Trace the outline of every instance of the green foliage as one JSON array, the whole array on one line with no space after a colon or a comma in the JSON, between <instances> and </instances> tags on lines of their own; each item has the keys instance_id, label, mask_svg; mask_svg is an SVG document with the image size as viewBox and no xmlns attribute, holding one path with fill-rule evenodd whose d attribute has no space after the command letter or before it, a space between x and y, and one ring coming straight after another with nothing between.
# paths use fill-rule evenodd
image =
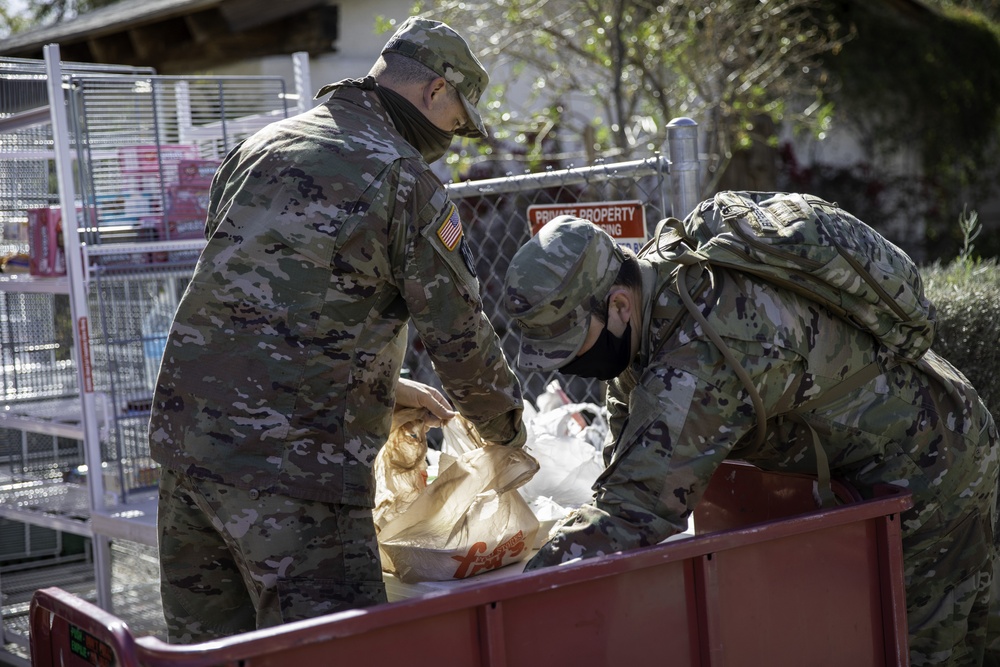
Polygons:
<instances>
[{"instance_id":1,"label":"green foliage","mask_svg":"<svg viewBox=\"0 0 1000 667\"><path fill-rule=\"evenodd\" d=\"M922 269L926 294L937 308L938 328L933 349L963 372L977 389L993 415L1000 415L1000 331L996 324L1000 319L1000 267L996 259L975 262L970 260L959 259L947 264L936 263Z\"/></svg>"},{"instance_id":2,"label":"green foliage","mask_svg":"<svg viewBox=\"0 0 1000 667\"><path fill-rule=\"evenodd\" d=\"M928 166L966 169L987 148L1000 119L1000 28L974 13L954 12L944 15L928 14L906 19L890 13L874 11L875 4L850 3L835 18L854 28L857 34L850 44L826 60L842 87L837 97L864 103L864 108L877 112L868 133L877 140L891 142L893 149L917 140Z\"/></svg>"},{"instance_id":3,"label":"green foliage","mask_svg":"<svg viewBox=\"0 0 1000 667\"><path fill-rule=\"evenodd\" d=\"M972 252L974 249L974 245L973 241L977 238L982 230L977 211L967 212L967 207L963 207L963 211L959 219L958 224L963 237L963 242L962 247L959 253L959 258L966 262L972 261Z\"/></svg>"},{"instance_id":4,"label":"green foliage","mask_svg":"<svg viewBox=\"0 0 1000 667\"><path fill-rule=\"evenodd\" d=\"M24 0L16 9L14 3L9 0L0 0L0 37L24 31L29 29L61 22L95 9L117 3L122 0Z\"/></svg>"},{"instance_id":5,"label":"green foliage","mask_svg":"<svg viewBox=\"0 0 1000 667\"><path fill-rule=\"evenodd\" d=\"M994 157L1000 136L1000 24L990 22L984 15L946 3L940 12L912 6L907 11L888 11L884 3L827 3L830 18L853 30L854 38L837 53L830 53L824 60L837 84L834 95L841 108L851 110L837 119L857 131L872 160L915 151L925 175L924 199L940 213L928 220L928 246L933 250L949 251L957 246L956 230L944 212L956 210L960 201L982 200L994 194L1000 167Z\"/></svg>"},{"instance_id":6,"label":"green foliage","mask_svg":"<svg viewBox=\"0 0 1000 667\"><path fill-rule=\"evenodd\" d=\"M1000 265L996 258L984 261L973 256L974 241L982 231L977 213L965 207L958 219L958 227L963 237L962 249L958 258L947 264L935 263L922 269L926 295L937 307L937 332L933 349L961 370L974 385L993 414L1000 415L1000 330L996 326L1000 313Z\"/></svg>"},{"instance_id":7,"label":"green foliage","mask_svg":"<svg viewBox=\"0 0 1000 667\"><path fill-rule=\"evenodd\" d=\"M1000 0L924 0L927 4L942 8L959 8L977 12L988 17L995 22L1000 22Z\"/></svg>"},{"instance_id":8,"label":"green foliage","mask_svg":"<svg viewBox=\"0 0 1000 667\"><path fill-rule=\"evenodd\" d=\"M30 24L28 17L21 13L14 10L6 0L0 0L0 38L19 32L27 28Z\"/></svg>"},{"instance_id":9,"label":"green foliage","mask_svg":"<svg viewBox=\"0 0 1000 667\"><path fill-rule=\"evenodd\" d=\"M487 96L488 119L498 142L525 146L521 159L528 165L549 158L578 164L603 159L626 159L660 150L666 139L666 124L679 115L695 118L706 141L710 179L702 185L711 192L735 151L756 142L775 142L775 128L780 121L819 132L829 116L830 102L823 95L818 55L839 45L833 35L836 24L812 21L812 0L717 0L709 4L690 0L509 0L444 0L428 5L427 16L448 22L466 36L489 70L505 72L495 79ZM523 108L514 108L508 89L517 88L517 99L529 98Z\"/></svg>"}]
</instances>

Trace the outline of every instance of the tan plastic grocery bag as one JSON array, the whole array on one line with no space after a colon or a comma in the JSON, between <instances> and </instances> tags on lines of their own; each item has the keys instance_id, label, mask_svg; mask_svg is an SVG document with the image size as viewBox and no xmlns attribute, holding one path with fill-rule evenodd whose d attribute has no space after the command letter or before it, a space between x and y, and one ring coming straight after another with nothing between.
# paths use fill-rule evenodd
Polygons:
<instances>
[{"instance_id":1,"label":"tan plastic grocery bag","mask_svg":"<svg viewBox=\"0 0 1000 667\"><path fill-rule=\"evenodd\" d=\"M378 536L383 569L394 574L405 583L462 579L520 561L525 558L534 543L539 524L526 502L517 491L538 469L538 463L522 449L485 444L480 441L442 468L434 481L426 486L404 510L381 526ZM475 431L457 417L444 427L464 431L470 436Z\"/></svg>"},{"instance_id":2,"label":"tan plastic grocery bag","mask_svg":"<svg viewBox=\"0 0 1000 667\"><path fill-rule=\"evenodd\" d=\"M393 416L393 428L387 441L375 458L374 471L376 483L375 506L373 510L373 517L376 527L380 528L407 508L419 495L427 485L427 432L429 427L423 418L427 412L421 408L398 409Z\"/></svg>"}]
</instances>

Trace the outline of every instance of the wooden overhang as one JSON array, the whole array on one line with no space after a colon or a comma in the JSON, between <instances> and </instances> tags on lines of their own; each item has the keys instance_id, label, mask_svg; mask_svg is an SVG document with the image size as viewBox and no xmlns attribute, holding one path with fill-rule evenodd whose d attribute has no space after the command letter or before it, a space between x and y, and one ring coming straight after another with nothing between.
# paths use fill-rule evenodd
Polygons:
<instances>
[{"instance_id":1,"label":"wooden overhang","mask_svg":"<svg viewBox=\"0 0 1000 667\"><path fill-rule=\"evenodd\" d=\"M304 51L314 55L333 52L338 28L337 5L331 0L124 0L118 3L81 15L71 20L14 35L0 42L0 56L42 59L45 44L60 44L60 57L66 61L151 67L161 74L182 74L196 72L241 60Z\"/></svg>"}]
</instances>

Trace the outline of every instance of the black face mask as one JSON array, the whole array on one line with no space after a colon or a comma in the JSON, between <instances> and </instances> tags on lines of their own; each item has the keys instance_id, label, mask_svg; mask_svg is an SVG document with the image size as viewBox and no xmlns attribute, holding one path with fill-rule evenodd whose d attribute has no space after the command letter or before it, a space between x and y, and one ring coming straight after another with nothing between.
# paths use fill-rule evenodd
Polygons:
<instances>
[{"instance_id":1,"label":"black face mask","mask_svg":"<svg viewBox=\"0 0 1000 667\"><path fill-rule=\"evenodd\" d=\"M613 335L606 326L592 347L585 353L577 357L568 364L560 368L560 372L586 378L590 378L607 381L615 378L627 369L631 360L631 324L628 323L621 337Z\"/></svg>"}]
</instances>

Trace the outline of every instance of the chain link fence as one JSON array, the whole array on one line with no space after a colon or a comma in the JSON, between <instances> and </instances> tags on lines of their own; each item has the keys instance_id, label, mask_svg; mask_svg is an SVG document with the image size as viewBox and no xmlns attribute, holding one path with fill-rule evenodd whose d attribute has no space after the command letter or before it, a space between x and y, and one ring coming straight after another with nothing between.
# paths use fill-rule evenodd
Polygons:
<instances>
[{"instance_id":1,"label":"chain link fence","mask_svg":"<svg viewBox=\"0 0 1000 667\"><path fill-rule=\"evenodd\" d=\"M499 336L504 353L520 379L525 398L534 402L556 378L574 402L603 402L604 383L555 373L525 372L516 368L519 333L502 308L504 275L514 254L532 235L532 223L540 223L533 214L540 207L551 210L554 205L565 205L566 209L585 206L590 211L612 211L617 207L637 204L643 214L643 235L650 237L658 221L672 214L682 216L693 206L697 191L683 181L691 174L662 154L641 160L583 168L556 170L448 185L450 195L458 206L476 264L485 311ZM440 387L429 358L411 328L410 349L405 366L413 379ZM615 224L610 217L606 229L615 236ZM631 241L628 246L637 250L637 243ZM697 164L696 155L687 161Z\"/></svg>"}]
</instances>

